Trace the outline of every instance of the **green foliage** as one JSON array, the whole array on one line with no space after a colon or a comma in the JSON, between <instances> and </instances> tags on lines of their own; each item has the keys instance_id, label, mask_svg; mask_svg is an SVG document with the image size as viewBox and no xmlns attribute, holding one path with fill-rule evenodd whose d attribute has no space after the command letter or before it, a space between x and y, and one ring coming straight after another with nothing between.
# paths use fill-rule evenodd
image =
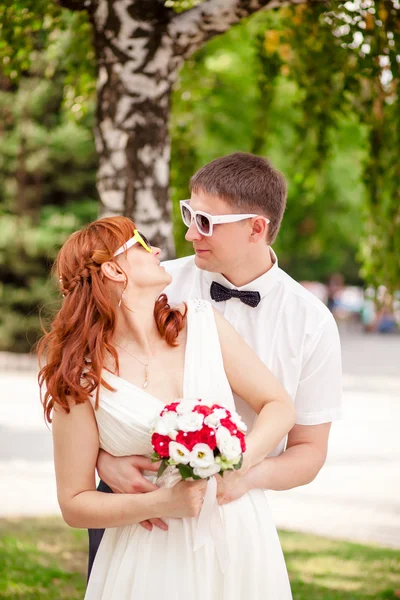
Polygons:
<instances>
[{"instance_id":1,"label":"green foliage","mask_svg":"<svg viewBox=\"0 0 400 600\"><path fill-rule=\"evenodd\" d=\"M67 107L74 113L79 113L75 100L88 99L95 91L95 56L91 41L92 31L86 12L71 12L63 9L53 0L6 0L0 4L0 63L4 75L13 83L17 83L25 76L38 71L41 79L52 80L56 73L61 75L61 92ZM41 67L45 62L45 69Z\"/></svg>"},{"instance_id":2,"label":"green foliage","mask_svg":"<svg viewBox=\"0 0 400 600\"><path fill-rule=\"evenodd\" d=\"M391 293L400 289L400 186L400 162L398 158L398 150L400 143L400 4L391 0L370 0L367 7L360 11L361 17L354 25L346 41L346 49L352 51L356 57L358 69L355 78L353 105L366 125L368 133L368 150L364 163L364 180L366 191L366 219L365 234L360 252L363 262L363 276L376 287L383 282Z\"/></svg>"},{"instance_id":3,"label":"green foliage","mask_svg":"<svg viewBox=\"0 0 400 600\"><path fill-rule=\"evenodd\" d=\"M38 222L29 216L8 214L1 215L0 240L0 302L1 306L0 329L0 350L12 350L16 352L26 352L36 341L41 331L38 315L41 309L41 316L45 320L59 308L59 295L56 291L55 282L49 279L50 270L59 249L68 235L96 217L97 203L91 199L58 206L45 206L40 210Z\"/></svg>"},{"instance_id":4,"label":"green foliage","mask_svg":"<svg viewBox=\"0 0 400 600\"><path fill-rule=\"evenodd\" d=\"M321 42L313 46L320 15L316 12L301 35L292 31L298 27L290 10L284 15L277 13L256 14L245 26L235 27L222 37L213 40L186 63L174 91L171 130L172 134L171 191L176 211L178 199L187 197L187 183L195 170L213 158L237 150L255 152L266 155L283 171L289 182L288 206L281 231L275 246L282 266L297 279L326 280L334 271L341 271L350 283L359 283L359 265L355 258L362 231L361 207L363 202L362 163L365 153L365 131L354 115L343 114L338 97L341 91L339 77L326 68L331 55L332 31L325 25ZM178 255L190 253L190 245L181 243L185 231L176 212L176 241ZM334 84L338 90L336 96L330 100L330 113L325 115L326 93ZM311 48L314 67L307 76L307 48ZM337 59L337 71L343 55ZM325 81L320 90L319 79Z\"/></svg>"},{"instance_id":5,"label":"green foliage","mask_svg":"<svg viewBox=\"0 0 400 600\"><path fill-rule=\"evenodd\" d=\"M97 161L92 131L93 123L94 101L87 98L79 101L67 80L64 53L74 38L74 31L67 27L59 30L52 40L40 50L38 44L33 52L35 61L27 65L27 70L20 74L17 87L11 76L0 79L0 120L2 124L0 162L0 302L2 307L0 319L0 350L12 349L24 353L36 340L41 330L38 314L39 308L43 307L42 316L46 317L58 305L54 287L48 277L51 265L62 243L70 233L97 216L97 195L95 187L95 173ZM71 110L69 103L72 98L74 103Z\"/></svg>"}]
</instances>

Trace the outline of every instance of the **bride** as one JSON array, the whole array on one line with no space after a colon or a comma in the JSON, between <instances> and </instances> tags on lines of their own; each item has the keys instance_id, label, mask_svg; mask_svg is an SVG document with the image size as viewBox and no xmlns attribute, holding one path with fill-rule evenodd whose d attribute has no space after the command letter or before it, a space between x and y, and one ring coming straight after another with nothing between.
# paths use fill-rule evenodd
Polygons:
<instances>
[{"instance_id":1,"label":"bride","mask_svg":"<svg viewBox=\"0 0 400 600\"><path fill-rule=\"evenodd\" d=\"M247 448L241 469L225 473L226 483L233 487L247 471L265 458L294 425L293 403L278 381L227 321L204 300L192 301L171 309L162 291L172 279L159 262L159 249L152 247L126 216L99 219L69 237L60 251L54 267L64 301L48 332L39 343L39 356L43 365L39 375L45 416L52 425L58 500L64 519L73 528L106 528L89 580L85 598L89 600L184 600L243 600L289 600L291 592L283 555L264 490L252 490L233 503L213 506L223 524L222 533L226 550L223 569L213 536L208 536L200 547L194 548L199 526L199 519L208 485L207 481L181 481L172 486L163 485L145 494L106 494L96 490L95 470L99 447L116 456L151 455L151 423L163 406L179 398L206 398L234 410L233 391L245 400L259 416L246 439ZM167 530L146 530L138 524L153 517L166 520ZM154 472L148 471L147 478L154 483Z\"/></svg>"}]
</instances>

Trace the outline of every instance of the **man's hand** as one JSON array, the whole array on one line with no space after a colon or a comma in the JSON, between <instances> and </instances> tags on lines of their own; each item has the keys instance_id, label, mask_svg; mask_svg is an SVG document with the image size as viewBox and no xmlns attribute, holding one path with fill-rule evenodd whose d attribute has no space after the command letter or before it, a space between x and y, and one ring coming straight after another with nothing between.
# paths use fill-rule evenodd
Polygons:
<instances>
[{"instance_id":1,"label":"man's hand","mask_svg":"<svg viewBox=\"0 0 400 600\"><path fill-rule=\"evenodd\" d=\"M143 476L142 471L145 470L157 472L159 467L159 463L154 463L148 458L143 456L115 457L100 449L97 464L97 470L100 477L115 493L145 493L157 490L157 486L149 481ZM154 525L164 530L168 529L167 523L155 517L154 519L144 521L140 524L150 532Z\"/></svg>"}]
</instances>

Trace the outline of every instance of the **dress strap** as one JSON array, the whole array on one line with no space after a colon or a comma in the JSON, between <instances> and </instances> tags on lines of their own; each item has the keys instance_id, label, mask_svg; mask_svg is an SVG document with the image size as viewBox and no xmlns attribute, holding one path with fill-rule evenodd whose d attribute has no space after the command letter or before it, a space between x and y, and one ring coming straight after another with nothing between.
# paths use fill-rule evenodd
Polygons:
<instances>
[{"instance_id":1,"label":"dress strap","mask_svg":"<svg viewBox=\"0 0 400 600\"><path fill-rule=\"evenodd\" d=\"M193 398L195 397L212 400L217 403L233 408L234 404L232 392L225 373L218 332L212 306L208 301L198 298L188 301L188 311L187 315L188 323L186 357L185 362L184 393L185 397Z\"/></svg>"}]
</instances>

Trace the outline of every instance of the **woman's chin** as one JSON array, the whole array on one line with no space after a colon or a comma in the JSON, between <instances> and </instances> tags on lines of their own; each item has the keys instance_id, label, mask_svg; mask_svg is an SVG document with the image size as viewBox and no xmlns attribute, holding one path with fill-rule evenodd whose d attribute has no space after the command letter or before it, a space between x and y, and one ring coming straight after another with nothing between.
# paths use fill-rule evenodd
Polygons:
<instances>
[{"instance_id":1,"label":"woman's chin","mask_svg":"<svg viewBox=\"0 0 400 600\"><path fill-rule=\"evenodd\" d=\"M172 281L172 276L167 272L163 266L160 266L161 271L162 273L161 278L163 285L163 289L169 285Z\"/></svg>"}]
</instances>

